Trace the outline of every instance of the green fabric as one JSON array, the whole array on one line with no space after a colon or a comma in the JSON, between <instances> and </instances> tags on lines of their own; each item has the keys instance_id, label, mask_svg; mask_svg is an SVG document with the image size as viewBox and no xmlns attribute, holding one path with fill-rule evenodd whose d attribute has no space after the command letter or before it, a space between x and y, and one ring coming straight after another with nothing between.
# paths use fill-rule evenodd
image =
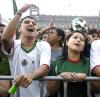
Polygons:
<instances>
[{"instance_id":1,"label":"green fabric","mask_svg":"<svg viewBox=\"0 0 100 97\"><path fill-rule=\"evenodd\" d=\"M70 72L83 73L87 73L85 74L89 75L89 71L90 65L89 67L90 63L88 58L83 58L79 61L81 62L72 62L65 60L67 61L63 61L59 59L58 59L52 62L51 67L50 66L51 70L49 74L49 76L55 76L63 72ZM67 97L87 97L87 87L86 82L69 82L68 84L68 88L66 92L67 92ZM63 95L63 91L61 94L61 97L65 97Z\"/></svg>"},{"instance_id":2,"label":"green fabric","mask_svg":"<svg viewBox=\"0 0 100 97\"><path fill-rule=\"evenodd\" d=\"M18 9L17 10L17 5L15 0L12 0L13 5L13 9L14 15L15 15Z\"/></svg>"},{"instance_id":3,"label":"green fabric","mask_svg":"<svg viewBox=\"0 0 100 97\"><path fill-rule=\"evenodd\" d=\"M36 46L37 41L35 41L35 42L32 46L31 48L26 48L28 49L24 48L23 44L21 44L21 48L27 53L31 52Z\"/></svg>"},{"instance_id":4,"label":"green fabric","mask_svg":"<svg viewBox=\"0 0 100 97\"><path fill-rule=\"evenodd\" d=\"M16 0L12 0L13 8L13 10L14 16L18 10L16 2ZM19 39L19 33L20 32L16 31L16 39Z\"/></svg>"},{"instance_id":5,"label":"green fabric","mask_svg":"<svg viewBox=\"0 0 100 97\"><path fill-rule=\"evenodd\" d=\"M8 60L8 58L4 56L0 56L0 75L10 75L10 68Z\"/></svg>"}]
</instances>

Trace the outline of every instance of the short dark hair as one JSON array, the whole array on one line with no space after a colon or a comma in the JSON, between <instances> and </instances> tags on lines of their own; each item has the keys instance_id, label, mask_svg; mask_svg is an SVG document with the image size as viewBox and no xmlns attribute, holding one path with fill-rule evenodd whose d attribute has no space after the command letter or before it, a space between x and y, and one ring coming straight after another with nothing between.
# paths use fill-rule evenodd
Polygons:
<instances>
[{"instance_id":1,"label":"short dark hair","mask_svg":"<svg viewBox=\"0 0 100 97\"><path fill-rule=\"evenodd\" d=\"M99 31L98 33L97 29L90 29L88 32L89 35L96 34L100 35L99 34Z\"/></svg>"},{"instance_id":2,"label":"short dark hair","mask_svg":"<svg viewBox=\"0 0 100 97\"><path fill-rule=\"evenodd\" d=\"M63 30L60 28L55 28L55 30L57 33L57 35L62 37L60 41L59 40L59 45L62 46L63 46L63 45L65 38L65 34L64 30Z\"/></svg>"},{"instance_id":3,"label":"short dark hair","mask_svg":"<svg viewBox=\"0 0 100 97\"><path fill-rule=\"evenodd\" d=\"M28 18L32 19L36 22L37 22L35 17L29 16L24 16L26 17L22 18L19 24L19 28L20 27L24 19Z\"/></svg>"}]
</instances>

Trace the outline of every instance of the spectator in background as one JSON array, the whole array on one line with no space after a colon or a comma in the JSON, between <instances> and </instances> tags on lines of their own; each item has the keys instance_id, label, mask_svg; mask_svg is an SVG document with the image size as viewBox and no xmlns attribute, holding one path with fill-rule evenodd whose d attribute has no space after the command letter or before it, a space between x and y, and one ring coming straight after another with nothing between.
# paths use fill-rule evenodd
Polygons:
<instances>
[{"instance_id":1,"label":"spectator in background","mask_svg":"<svg viewBox=\"0 0 100 97\"><path fill-rule=\"evenodd\" d=\"M71 33L71 29L69 29L65 31L65 35L66 37Z\"/></svg>"},{"instance_id":2,"label":"spectator in background","mask_svg":"<svg viewBox=\"0 0 100 97\"><path fill-rule=\"evenodd\" d=\"M90 64L91 70L91 72L93 76L95 76L100 77L100 45L99 34L93 36L96 36L96 39L98 40L93 41L91 45L90 54L90 62L91 66ZM92 89L95 94L95 97L100 97L100 81L92 81ZM97 36L97 35L98 35L99 36Z\"/></svg>"},{"instance_id":3,"label":"spectator in background","mask_svg":"<svg viewBox=\"0 0 100 97\"><path fill-rule=\"evenodd\" d=\"M2 47L1 36L5 27L5 25L1 23L0 24L0 75L3 76L10 75L10 69L8 60L7 56L4 55L1 49ZM0 97L7 97L9 86L10 88L10 81L8 80L0 80Z\"/></svg>"},{"instance_id":4,"label":"spectator in background","mask_svg":"<svg viewBox=\"0 0 100 97\"><path fill-rule=\"evenodd\" d=\"M87 43L85 47L84 56L90 58L90 55L91 43L96 40L100 39L100 35L98 31L96 30L98 29L89 29L87 35L86 34Z\"/></svg>"},{"instance_id":5,"label":"spectator in background","mask_svg":"<svg viewBox=\"0 0 100 97\"><path fill-rule=\"evenodd\" d=\"M25 17L21 20L19 29L20 35L20 39L16 40L17 39L13 39L13 34L16 30L18 24L22 14L23 13L29 9L32 5L33 4L26 4L20 8L14 17L6 27L2 35L3 49L9 56L9 60L11 68L11 74L16 77L14 79L14 84L20 86L20 97L40 97L40 85L39 81L32 81L32 80L43 77L44 76L48 74L50 61L51 57L51 49L49 44L45 41L38 41L36 40L37 28L37 24L36 20L32 17L28 16ZM13 96L16 97L16 95Z\"/></svg>"},{"instance_id":6,"label":"spectator in background","mask_svg":"<svg viewBox=\"0 0 100 97\"><path fill-rule=\"evenodd\" d=\"M50 44L51 48L51 62L54 58L55 59L62 56L63 50L63 46L65 38L65 34L63 30L59 28L53 28L55 29L51 29L48 34L48 43Z\"/></svg>"},{"instance_id":7,"label":"spectator in background","mask_svg":"<svg viewBox=\"0 0 100 97\"><path fill-rule=\"evenodd\" d=\"M100 39L100 33L96 30L98 29L90 29L87 34L88 36L88 43L90 43L90 44L95 40L96 40Z\"/></svg>"}]
</instances>

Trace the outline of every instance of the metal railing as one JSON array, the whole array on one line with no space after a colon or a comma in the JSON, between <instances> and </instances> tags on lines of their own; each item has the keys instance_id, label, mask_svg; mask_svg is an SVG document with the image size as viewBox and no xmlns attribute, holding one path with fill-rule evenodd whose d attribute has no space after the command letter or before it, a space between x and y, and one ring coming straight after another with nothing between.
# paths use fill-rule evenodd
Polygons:
<instances>
[{"instance_id":1,"label":"metal railing","mask_svg":"<svg viewBox=\"0 0 100 97\"><path fill-rule=\"evenodd\" d=\"M45 77L44 77L40 79L39 78L40 84L40 97L43 97L43 81L52 80L61 80L65 82L63 82L64 86L64 97L67 97L67 92L66 94L67 88L67 80L66 80L59 76L47 76ZM96 77L88 76L90 77L86 77L85 81L87 81L87 89L88 87L87 92L87 97L91 97L91 92L90 94L91 89L90 85L90 81L100 81L100 77ZM12 80L15 78L12 76L0 76L0 80ZM20 97L19 88L17 92L17 97Z\"/></svg>"}]
</instances>

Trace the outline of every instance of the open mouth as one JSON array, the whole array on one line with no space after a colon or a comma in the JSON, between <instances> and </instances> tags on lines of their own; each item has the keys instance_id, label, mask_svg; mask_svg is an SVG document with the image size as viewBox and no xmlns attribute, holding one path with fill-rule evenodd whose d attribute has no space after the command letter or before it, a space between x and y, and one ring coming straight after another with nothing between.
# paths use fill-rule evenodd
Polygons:
<instances>
[{"instance_id":1,"label":"open mouth","mask_svg":"<svg viewBox=\"0 0 100 97\"><path fill-rule=\"evenodd\" d=\"M27 29L28 32L33 32L33 29Z\"/></svg>"},{"instance_id":2,"label":"open mouth","mask_svg":"<svg viewBox=\"0 0 100 97\"><path fill-rule=\"evenodd\" d=\"M75 44L77 46L81 46L79 44Z\"/></svg>"}]
</instances>

